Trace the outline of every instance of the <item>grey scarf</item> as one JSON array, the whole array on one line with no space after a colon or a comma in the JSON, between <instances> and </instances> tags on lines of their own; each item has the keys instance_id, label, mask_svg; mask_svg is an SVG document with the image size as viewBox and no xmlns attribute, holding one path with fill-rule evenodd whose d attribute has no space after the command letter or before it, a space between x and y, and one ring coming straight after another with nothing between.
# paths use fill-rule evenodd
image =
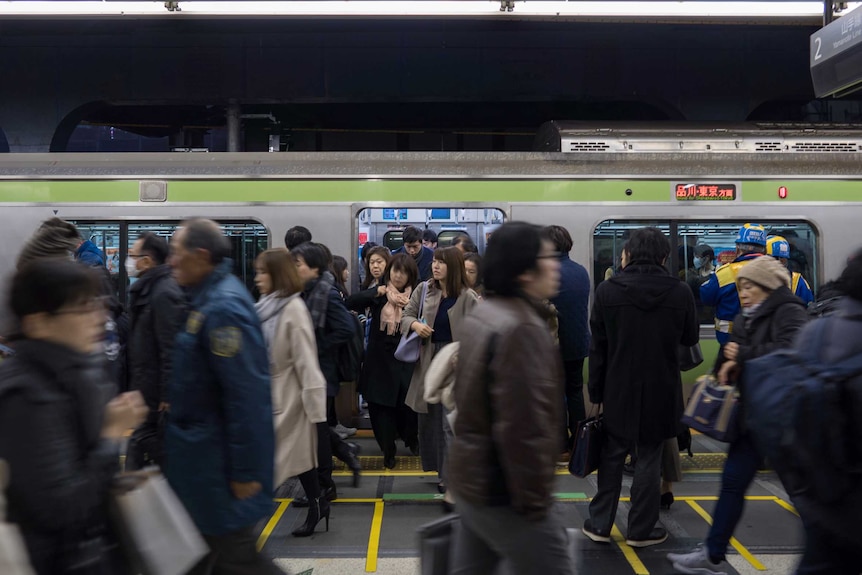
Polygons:
<instances>
[{"instance_id":1,"label":"grey scarf","mask_svg":"<svg viewBox=\"0 0 862 575\"><path fill-rule=\"evenodd\" d=\"M255 308L260 320L265 341L268 350L272 349L277 329L279 316L284 308L293 296L285 298L276 293L272 293L262 297L255 305Z\"/></svg>"},{"instance_id":2,"label":"grey scarf","mask_svg":"<svg viewBox=\"0 0 862 575\"><path fill-rule=\"evenodd\" d=\"M315 329L323 329L325 328L329 294L334 284L334 276L328 271L324 271L316 282L311 287L308 295L306 301L307 306L310 312Z\"/></svg>"}]
</instances>

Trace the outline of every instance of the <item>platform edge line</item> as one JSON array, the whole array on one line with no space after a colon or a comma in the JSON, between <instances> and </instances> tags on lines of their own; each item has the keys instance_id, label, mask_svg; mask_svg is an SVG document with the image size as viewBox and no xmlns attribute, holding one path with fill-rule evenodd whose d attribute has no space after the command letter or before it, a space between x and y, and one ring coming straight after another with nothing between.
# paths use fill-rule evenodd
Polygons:
<instances>
[{"instance_id":1,"label":"platform edge line","mask_svg":"<svg viewBox=\"0 0 862 575\"><path fill-rule=\"evenodd\" d=\"M380 500L375 502L374 513L370 530L365 570L366 573L372 573L376 572L377 568L380 538L382 527L382 520L384 508L384 502Z\"/></svg>"}]
</instances>

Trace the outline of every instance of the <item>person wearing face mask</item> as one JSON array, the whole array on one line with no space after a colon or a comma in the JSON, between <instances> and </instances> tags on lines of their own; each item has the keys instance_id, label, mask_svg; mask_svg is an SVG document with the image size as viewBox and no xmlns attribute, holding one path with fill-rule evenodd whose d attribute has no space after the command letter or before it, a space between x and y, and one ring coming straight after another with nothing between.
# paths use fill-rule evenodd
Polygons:
<instances>
[{"instance_id":1,"label":"person wearing face mask","mask_svg":"<svg viewBox=\"0 0 862 575\"><path fill-rule=\"evenodd\" d=\"M150 464L162 465L163 423L167 406L167 387L171 374L174 340L185 313L184 297L167 264L168 246L164 239L150 232L143 232L128 251L125 265L128 277L138 279L132 285L129 292L129 331L127 347L128 389L141 391L149 411L147 419L131 438L126 468L138 469Z\"/></svg>"}]
</instances>

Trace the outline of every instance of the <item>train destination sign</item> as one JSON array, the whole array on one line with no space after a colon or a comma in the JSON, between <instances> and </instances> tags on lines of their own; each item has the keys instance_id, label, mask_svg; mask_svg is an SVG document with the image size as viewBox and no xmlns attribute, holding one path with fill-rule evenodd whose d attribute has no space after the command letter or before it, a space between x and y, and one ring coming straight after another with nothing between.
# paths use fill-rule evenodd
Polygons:
<instances>
[{"instance_id":1,"label":"train destination sign","mask_svg":"<svg viewBox=\"0 0 862 575\"><path fill-rule=\"evenodd\" d=\"M677 183L674 188L674 192L675 198L679 201L732 201L736 199L736 194L737 188L736 184L726 183Z\"/></svg>"}]
</instances>

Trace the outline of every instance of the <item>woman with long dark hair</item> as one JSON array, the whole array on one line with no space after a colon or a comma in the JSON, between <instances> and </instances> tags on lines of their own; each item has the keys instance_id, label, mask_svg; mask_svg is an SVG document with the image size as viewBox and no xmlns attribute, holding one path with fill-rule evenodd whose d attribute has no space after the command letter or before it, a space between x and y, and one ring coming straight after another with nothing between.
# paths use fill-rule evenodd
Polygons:
<instances>
[{"instance_id":1,"label":"woman with long dark hair","mask_svg":"<svg viewBox=\"0 0 862 575\"><path fill-rule=\"evenodd\" d=\"M418 281L418 269L414 259L406 254L395 254L386 267L379 286L354 294L347 299L347 308L359 311L368 309L370 326L367 352L359 383L359 391L367 401L372 428L376 439L384 455L384 467L391 470L396 464L396 436L400 436L406 446L414 453L418 452L417 421L415 413L404 404L415 364L398 361L394 356L401 337L401 323L403 312Z\"/></svg>"},{"instance_id":2,"label":"woman with long dark hair","mask_svg":"<svg viewBox=\"0 0 862 575\"><path fill-rule=\"evenodd\" d=\"M438 248L434 253L432 264L432 278L421 284L414 291L402 317L401 332L415 331L422 339L420 358L414 370L405 403L418 414L420 454L424 471L437 471L439 479L438 490L445 492L445 465L448 425L445 421L443 405L439 404L427 404L424 398L424 380L429 366L436 352L444 346L463 337L461 330L464 318L479 300L477 294L468 287L465 275L464 257L458 247Z\"/></svg>"}]
</instances>

